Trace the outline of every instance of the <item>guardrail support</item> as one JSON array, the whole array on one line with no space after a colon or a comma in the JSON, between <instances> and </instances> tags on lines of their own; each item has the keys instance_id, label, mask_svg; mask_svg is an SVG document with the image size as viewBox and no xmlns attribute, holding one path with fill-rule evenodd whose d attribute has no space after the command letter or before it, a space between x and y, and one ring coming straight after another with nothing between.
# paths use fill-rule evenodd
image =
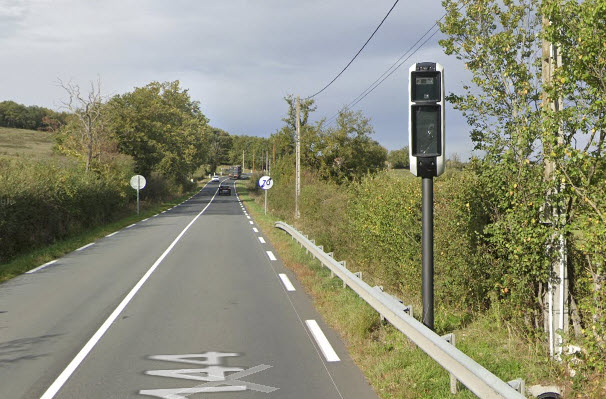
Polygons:
<instances>
[{"instance_id":1,"label":"guardrail support","mask_svg":"<svg viewBox=\"0 0 606 399\"><path fill-rule=\"evenodd\" d=\"M525 394L525 382L523 379L519 378L518 379L510 381L508 383L511 387L517 391L522 394Z\"/></svg>"},{"instance_id":2,"label":"guardrail support","mask_svg":"<svg viewBox=\"0 0 606 399\"><path fill-rule=\"evenodd\" d=\"M454 394L458 393L457 379L455 377L451 372L450 375L450 394ZM456 348L456 341L454 333L450 333L443 336L441 337Z\"/></svg>"}]
</instances>

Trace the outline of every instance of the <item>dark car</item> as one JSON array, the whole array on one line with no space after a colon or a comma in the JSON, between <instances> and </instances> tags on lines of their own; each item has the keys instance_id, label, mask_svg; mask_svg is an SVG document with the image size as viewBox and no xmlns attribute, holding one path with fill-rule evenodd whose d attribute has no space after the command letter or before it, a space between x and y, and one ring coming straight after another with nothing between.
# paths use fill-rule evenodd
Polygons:
<instances>
[{"instance_id":1,"label":"dark car","mask_svg":"<svg viewBox=\"0 0 606 399\"><path fill-rule=\"evenodd\" d=\"M225 185L220 185L218 191L218 195L231 195L231 189L229 186Z\"/></svg>"}]
</instances>

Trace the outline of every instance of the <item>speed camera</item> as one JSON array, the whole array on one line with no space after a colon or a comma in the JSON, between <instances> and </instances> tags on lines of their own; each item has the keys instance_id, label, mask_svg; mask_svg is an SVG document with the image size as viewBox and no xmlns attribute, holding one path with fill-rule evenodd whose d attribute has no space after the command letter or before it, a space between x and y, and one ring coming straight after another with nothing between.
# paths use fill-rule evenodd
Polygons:
<instances>
[{"instance_id":1,"label":"speed camera","mask_svg":"<svg viewBox=\"0 0 606 399\"><path fill-rule=\"evenodd\" d=\"M409 70L409 144L410 170L415 176L428 177L440 176L445 170L444 115L444 69L440 64L436 63L423 62L412 65Z\"/></svg>"}]
</instances>

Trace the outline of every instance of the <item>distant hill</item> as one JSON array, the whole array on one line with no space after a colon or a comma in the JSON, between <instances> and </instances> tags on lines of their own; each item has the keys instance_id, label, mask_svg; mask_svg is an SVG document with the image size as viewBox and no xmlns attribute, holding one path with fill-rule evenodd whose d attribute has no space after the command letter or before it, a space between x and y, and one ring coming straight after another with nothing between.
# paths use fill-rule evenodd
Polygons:
<instances>
[{"instance_id":1,"label":"distant hill","mask_svg":"<svg viewBox=\"0 0 606 399\"><path fill-rule=\"evenodd\" d=\"M0 127L0 156L4 155L13 156L29 156L38 158L49 157L53 155L52 149L55 143L54 138L54 134L49 132L9 128Z\"/></svg>"}]
</instances>

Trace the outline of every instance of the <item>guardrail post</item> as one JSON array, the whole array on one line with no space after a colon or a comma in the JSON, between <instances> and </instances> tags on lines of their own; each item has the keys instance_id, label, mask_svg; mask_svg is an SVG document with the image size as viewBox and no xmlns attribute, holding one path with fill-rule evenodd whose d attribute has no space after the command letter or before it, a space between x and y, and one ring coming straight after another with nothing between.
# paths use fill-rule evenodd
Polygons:
<instances>
[{"instance_id":1,"label":"guardrail post","mask_svg":"<svg viewBox=\"0 0 606 399\"><path fill-rule=\"evenodd\" d=\"M451 394L456 394L458 391L457 380L454 375L450 372L450 390ZM443 336L441 337L445 340L452 345L456 347L456 341L454 333L450 333Z\"/></svg>"},{"instance_id":2,"label":"guardrail post","mask_svg":"<svg viewBox=\"0 0 606 399\"><path fill-rule=\"evenodd\" d=\"M519 392L519 393L524 394L525 394L525 382L523 379L519 378L518 379L510 381L508 383L511 387Z\"/></svg>"},{"instance_id":3,"label":"guardrail post","mask_svg":"<svg viewBox=\"0 0 606 399\"><path fill-rule=\"evenodd\" d=\"M334 252L329 252L326 254L332 258L334 258Z\"/></svg>"}]
</instances>

